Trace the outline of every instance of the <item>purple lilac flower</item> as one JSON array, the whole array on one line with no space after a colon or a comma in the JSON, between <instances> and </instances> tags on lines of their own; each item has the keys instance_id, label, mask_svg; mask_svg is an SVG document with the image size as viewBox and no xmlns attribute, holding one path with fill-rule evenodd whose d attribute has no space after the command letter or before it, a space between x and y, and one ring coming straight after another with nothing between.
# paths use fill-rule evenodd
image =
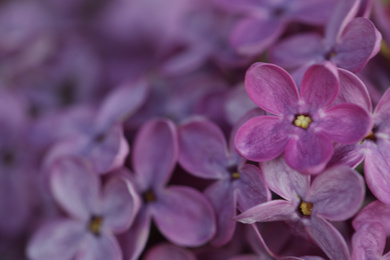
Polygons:
<instances>
[{"instance_id":1,"label":"purple lilac flower","mask_svg":"<svg viewBox=\"0 0 390 260\"><path fill-rule=\"evenodd\" d=\"M387 204L390 204L390 193L389 186L390 180L389 176L390 166L388 159L390 155L390 147L388 142L390 133L390 124L389 120L390 116L390 90L387 90L378 103L372 115L373 123L373 127L369 134L364 137L359 143L351 145L340 145L336 146L335 154L331 161L331 164L343 163L355 167L364 159L364 171L367 184L371 191L378 199Z\"/></svg>"},{"instance_id":2,"label":"purple lilac flower","mask_svg":"<svg viewBox=\"0 0 390 260\"><path fill-rule=\"evenodd\" d=\"M187 121L180 126L178 131L179 135L180 149L179 161L180 165L190 173L198 177L218 180L205 190L205 194L208 198L213 206L217 217L217 233L211 242L214 246L220 246L229 242L233 235L235 227L235 221L232 220L236 214L237 208L242 211L266 201L270 199L270 194L268 190L265 186L261 171L256 166L245 163L245 159L239 156L234 149L231 141L229 149L222 131L214 124L210 121L200 118L194 118Z\"/></svg>"},{"instance_id":3,"label":"purple lilac flower","mask_svg":"<svg viewBox=\"0 0 390 260\"><path fill-rule=\"evenodd\" d=\"M129 176L143 200L140 212L133 226L125 235L122 243L125 249L127 258L132 259L136 259L142 251L144 247L149 233L151 220L152 218L160 231L168 240L177 245L194 247L199 246L210 240L215 233L215 220L214 213L210 204L203 194L193 188L185 186L173 185L167 186L178 157L178 145L176 129L175 125L169 120L165 119L154 119L142 126L137 135L134 142L132 157L132 165L135 173Z\"/></svg>"},{"instance_id":4,"label":"purple lilac flower","mask_svg":"<svg viewBox=\"0 0 390 260\"><path fill-rule=\"evenodd\" d=\"M367 111L354 104L340 104L331 106L339 92L339 85L337 69L329 63L322 65L314 65L305 73L300 90L301 95L298 94L298 90L290 75L278 66L272 64L256 63L246 72L246 88L249 96L259 107L277 116L268 115L256 117L249 120L238 130L235 141L236 148L243 157L255 161L266 161L274 158L283 153L289 166L304 173L317 173L321 171L332 156L333 150L332 141L343 143L354 143L360 140L368 133L371 126L371 121Z\"/></svg>"},{"instance_id":5,"label":"purple lilac flower","mask_svg":"<svg viewBox=\"0 0 390 260\"><path fill-rule=\"evenodd\" d=\"M88 121L93 122L93 125L81 132L72 133L68 136L64 137L51 148L46 157L45 163L46 169L59 157L67 155L79 155L90 160L93 165L96 173L103 174L121 167L129 151L129 147L123 133L123 128L121 123L135 111L142 103L146 95L148 89L146 83L141 80L136 82L128 82L114 91L106 98L101 106L97 115L94 114Z\"/></svg>"},{"instance_id":6,"label":"purple lilac flower","mask_svg":"<svg viewBox=\"0 0 390 260\"><path fill-rule=\"evenodd\" d=\"M284 0L280 1L264 0L235 1L223 0L215 0L218 5L232 12L238 12L246 15L238 21L231 34L230 43L239 53L253 56L259 54L274 43L282 34L287 26L291 22L301 22L314 25L321 25L327 20L334 7L335 1L326 1Z\"/></svg>"},{"instance_id":7,"label":"purple lilac flower","mask_svg":"<svg viewBox=\"0 0 390 260\"><path fill-rule=\"evenodd\" d=\"M98 176L90 165L80 158L74 157L60 159L53 167L50 178L51 190L56 200L69 216L60 218L46 223L34 234L29 243L27 253L30 259L38 260L51 259L72 260L76 255L78 259L107 259L118 260L122 259L122 253L114 234L120 233L129 228L139 208L140 200L131 184L126 180L119 178L110 179L101 190Z\"/></svg>"},{"instance_id":8,"label":"purple lilac flower","mask_svg":"<svg viewBox=\"0 0 390 260\"><path fill-rule=\"evenodd\" d=\"M342 236L328 220L333 221L340 221L345 220L351 217L357 212L363 201L365 190L363 178L356 172L347 166L341 165L328 169L319 175L311 181L310 176L301 174L288 167L283 158L279 158L260 164L268 187L283 199L278 200L274 200L260 204L244 212L235 219L241 222L246 223L277 221L285 221L289 222L296 232L305 237L312 239L327 255L331 259L349 259L349 253L347 244Z\"/></svg>"},{"instance_id":9,"label":"purple lilac flower","mask_svg":"<svg viewBox=\"0 0 390 260\"><path fill-rule=\"evenodd\" d=\"M304 72L310 65L323 62L328 59L338 67L346 69L356 73L362 69L369 60L379 52L381 42L382 38L380 33L372 22L366 18L354 18L358 10L359 1L353 0L348 0L344 1L340 1L332 16L328 21L325 31L324 37L314 32L302 33L290 37L275 45L270 51L270 61L278 65L288 69L296 69L295 78L301 78L301 75L296 75ZM300 47L305 45L305 48Z\"/></svg>"}]
</instances>

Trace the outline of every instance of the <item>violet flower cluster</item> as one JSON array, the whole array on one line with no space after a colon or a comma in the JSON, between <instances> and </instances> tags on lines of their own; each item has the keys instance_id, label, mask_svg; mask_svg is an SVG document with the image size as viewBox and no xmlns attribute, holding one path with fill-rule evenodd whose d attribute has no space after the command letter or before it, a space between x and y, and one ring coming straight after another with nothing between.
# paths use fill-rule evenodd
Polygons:
<instances>
[{"instance_id":1,"label":"violet flower cluster","mask_svg":"<svg viewBox=\"0 0 390 260\"><path fill-rule=\"evenodd\" d=\"M369 260L390 259L390 157L390 2L381 0L20 0L5 0L0 4L0 260L306 260Z\"/></svg>"}]
</instances>

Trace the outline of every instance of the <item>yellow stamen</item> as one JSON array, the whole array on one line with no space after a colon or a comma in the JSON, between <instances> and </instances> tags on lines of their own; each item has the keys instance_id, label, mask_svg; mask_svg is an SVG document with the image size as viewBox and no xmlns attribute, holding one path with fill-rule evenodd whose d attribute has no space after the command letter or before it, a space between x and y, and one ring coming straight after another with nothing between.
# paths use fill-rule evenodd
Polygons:
<instances>
[{"instance_id":1,"label":"yellow stamen","mask_svg":"<svg viewBox=\"0 0 390 260\"><path fill-rule=\"evenodd\" d=\"M382 39L381 44L380 53L387 58L390 58L390 51L389 47L385 41L383 40Z\"/></svg>"},{"instance_id":2,"label":"yellow stamen","mask_svg":"<svg viewBox=\"0 0 390 260\"><path fill-rule=\"evenodd\" d=\"M302 201L299 207L301 212L304 216L310 216L311 214L312 209L313 205L311 203L307 203Z\"/></svg>"},{"instance_id":3,"label":"yellow stamen","mask_svg":"<svg viewBox=\"0 0 390 260\"><path fill-rule=\"evenodd\" d=\"M300 115L299 116L298 115L294 121L294 125L300 127L304 129L307 129L312 121L313 120L309 117L311 116Z\"/></svg>"},{"instance_id":4,"label":"yellow stamen","mask_svg":"<svg viewBox=\"0 0 390 260\"><path fill-rule=\"evenodd\" d=\"M239 179L240 177L240 173L238 172L233 172L232 175L232 179Z\"/></svg>"},{"instance_id":5,"label":"yellow stamen","mask_svg":"<svg viewBox=\"0 0 390 260\"><path fill-rule=\"evenodd\" d=\"M90 221L89 224L89 229L93 234L98 235L100 234L100 230L102 225L103 219L102 217L98 216L93 216Z\"/></svg>"}]
</instances>

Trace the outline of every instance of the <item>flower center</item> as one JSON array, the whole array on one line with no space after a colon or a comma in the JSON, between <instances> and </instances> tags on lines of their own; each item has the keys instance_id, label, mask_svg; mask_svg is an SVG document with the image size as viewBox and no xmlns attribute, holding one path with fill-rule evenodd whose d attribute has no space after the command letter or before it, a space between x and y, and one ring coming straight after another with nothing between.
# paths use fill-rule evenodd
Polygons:
<instances>
[{"instance_id":1,"label":"flower center","mask_svg":"<svg viewBox=\"0 0 390 260\"><path fill-rule=\"evenodd\" d=\"M294 121L294 125L300 127L304 129L307 129L312 121L311 117L310 116L302 115L298 115Z\"/></svg>"},{"instance_id":2,"label":"flower center","mask_svg":"<svg viewBox=\"0 0 390 260\"><path fill-rule=\"evenodd\" d=\"M367 136L363 138L364 139L360 141L360 144L367 140L369 140L375 143L377 140L376 135L375 137L376 130L377 132L377 128L375 125L372 130Z\"/></svg>"},{"instance_id":3,"label":"flower center","mask_svg":"<svg viewBox=\"0 0 390 260\"><path fill-rule=\"evenodd\" d=\"M309 216L311 215L312 207L313 207L312 203L309 203L302 201L299 207L299 210L301 214L305 216Z\"/></svg>"},{"instance_id":4,"label":"flower center","mask_svg":"<svg viewBox=\"0 0 390 260\"><path fill-rule=\"evenodd\" d=\"M240 173L239 173L237 165L232 165L234 166L230 166L228 169L229 173L230 173L231 177L232 180L236 180L240 178Z\"/></svg>"},{"instance_id":5,"label":"flower center","mask_svg":"<svg viewBox=\"0 0 390 260\"><path fill-rule=\"evenodd\" d=\"M101 216L92 216L88 226L89 230L95 235L100 235L100 230L102 225L103 219Z\"/></svg>"},{"instance_id":6,"label":"flower center","mask_svg":"<svg viewBox=\"0 0 390 260\"><path fill-rule=\"evenodd\" d=\"M147 203L153 202L156 201L156 197L153 191L149 190L145 192L144 192L142 197L143 197L144 202Z\"/></svg>"}]
</instances>

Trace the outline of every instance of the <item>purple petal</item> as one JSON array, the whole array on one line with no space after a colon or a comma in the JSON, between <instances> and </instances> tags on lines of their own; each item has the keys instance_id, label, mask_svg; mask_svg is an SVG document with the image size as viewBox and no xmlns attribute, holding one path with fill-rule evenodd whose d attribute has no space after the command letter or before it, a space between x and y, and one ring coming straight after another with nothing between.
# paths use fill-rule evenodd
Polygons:
<instances>
[{"instance_id":1,"label":"purple petal","mask_svg":"<svg viewBox=\"0 0 390 260\"><path fill-rule=\"evenodd\" d=\"M111 231L115 233L119 233L124 231L129 228L140 206L140 199L136 193L134 188L130 182L119 178L113 177L105 186L103 191L102 208L102 215L104 219L103 226L108 228Z\"/></svg>"},{"instance_id":2,"label":"purple petal","mask_svg":"<svg viewBox=\"0 0 390 260\"><path fill-rule=\"evenodd\" d=\"M320 131L331 139L337 142L345 144L352 144L357 142L361 140L370 132L372 125L372 121L370 115L362 108L354 104L339 104L328 109L324 112L324 116L322 120L318 124L318 130Z\"/></svg>"},{"instance_id":3,"label":"purple petal","mask_svg":"<svg viewBox=\"0 0 390 260\"><path fill-rule=\"evenodd\" d=\"M216 216L217 231L211 242L212 245L218 247L224 245L231 240L235 229L236 223L233 219L236 214L236 195L232 184L229 178L225 180L221 180L216 182L210 186L205 190L205 195L211 203L214 209Z\"/></svg>"},{"instance_id":4,"label":"purple petal","mask_svg":"<svg viewBox=\"0 0 390 260\"><path fill-rule=\"evenodd\" d=\"M159 229L167 239L176 244L182 246L198 246L203 244L210 240L215 233L216 229L215 224L215 219L213 209L203 194L192 188L179 186L172 186L158 194L159 199L153 206L153 217Z\"/></svg>"},{"instance_id":5,"label":"purple petal","mask_svg":"<svg viewBox=\"0 0 390 260\"><path fill-rule=\"evenodd\" d=\"M228 154L226 140L222 132L217 125L210 121L199 118L187 122L178 129L179 142L180 146L179 163L190 173L198 177L207 178L220 178L228 176L227 167L229 162L228 159Z\"/></svg>"},{"instance_id":6,"label":"purple petal","mask_svg":"<svg viewBox=\"0 0 390 260\"><path fill-rule=\"evenodd\" d=\"M369 223L373 223L377 222L382 224L386 233L386 236L389 236L390 232L390 222L388 221L390 217L390 206L387 205L377 200L364 207L354 219L352 223L355 230L357 230L361 228L364 224Z\"/></svg>"},{"instance_id":7,"label":"purple petal","mask_svg":"<svg viewBox=\"0 0 390 260\"><path fill-rule=\"evenodd\" d=\"M363 82L354 74L346 70L338 68L340 83L340 90L338 95L333 103L333 105L344 103L350 103L358 105L365 109L368 113L372 111L372 103L367 89Z\"/></svg>"},{"instance_id":8,"label":"purple petal","mask_svg":"<svg viewBox=\"0 0 390 260\"><path fill-rule=\"evenodd\" d=\"M260 117L255 117L247 121L237 132L235 139L235 145L238 152L244 157L250 160L257 161L266 161L275 158L283 152L288 141L288 135L283 130L287 129L286 123L279 118L274 116L258 116Z\"/></svg>"},{"instance_id":9,"label":"purple petal","mask_svg":"<svg viewBox=\"0 0 390 260\"><path fill-rule=\"evenodd\" d=\"M258 205L247 210L236 217L235 220L243 223L250 224L257 222L266 222L279 221L290 220L295 216L298 205L297 201L292 202L283 200L271 200L273 201L266 202Z\"/></svg>"},{"instance_id":10,"label":"purple petal","mask_svg":"<svg viewBox=\"0 0 390 260\"><path fill-rule=\"evenodd\" d=\"M261 203L271 200L271 195L266 185L263 174L259 168L253 165L245 164L239 168L240 178L233 183L236 190L237 196L238 208L242 211L246 210Z\"/></svg>"},{"instance_id":11,"label":"purple petal","mask_svg":"<svg viewBox=\"0 0 390 260\"><path fill-rule=\"evenodd\" d=\"M260 260L259 256L253 255L240 255L242 256L237 256L227 259L230 260Z\"/></svg>"},{"instance_id":12,"label":"purple petal","mask_svg":"<svg viewBox=\"0 0 390 260\"><path fill-rule=\"evenodd\" d=\"M330 140L319 133L313 133L309 128L309 131L302 129L297 129L301 131L294 137L296 138L291 138L286 147L285 152L285 159L288 165L294 169L302 173L307 174L315 174L320 172L325 166L331 157L333 152L333 146Z\"/></svg>"},{"instance_id":13,"label":"purple petal","mask_svg":"<svg viewBox=\"0 0 390 260\"><path fill-rule=\"evenodd\" d=\"M283 22L279 19L268 19L253 17L255 18L245 18L238 22L234 28L230 38L230 42L233 48L237 50L240 54L252 56L258 54L262 52L272 44L283 32L285 26Z\"/></svg>"},{"instance_id":14,"label":"purple petal","mask_svg":"<svg viewBox=\"0 0 390 260\"><path fill-rule=\"evenodd\" d=\"M178 156L178 143L175 125L170 120L164 119L156 119L150 121L141 127L134 142L134 148L132 160L134 170L136 173L136 177L140 186L140 191L154 186L163 186L169 179Z\"/></svg>"},{"instance_id":15,"label":"purple petal","mask_svg":"<svg viewBox=\"0 0 390 260\"><path fill-rule=\"evenodd\" d=\"M339 90L339 82L337 70L335 66L329 62L326 62L321 65L314 65L310 67L306 72L303 77L301 87L301 96L305 103L312 107L320 108L325 107L331 104L334 100L338 94Z\"/></svg>"},{"instance_id":16,"label":"purple petal","mask_svg":"<svg viewBox=\"0 0 390 260\"><path fill-rule=\"evenodd\" d=\"M100 174L107 173L123 166L125 160L129 152L129 146L127 141L124 136L122 126L117 124L110 128L110 130L102 135L97 136L91 140L89 138L87 145L80 150L79 154L89 159L92 163L96 171Z\"/></svg>"},{"instance_id":17,"label":"purple petal","mask_svg":"<svg viewBox=\"0 0 390 260\"><path fill-rule=\"evenodd\" d=\"M380 200L385 203L390 205L390 189L389 191L390 183L390 174L389 176L390 169L390 165L389 161L390 155L390 146L387 141L378 141L376 145L372 145L369 149L366 150L365 165L364 163L365 176L367 184L373 194Z\"/></svg>"},{"instance_id":18,"label":"purple petal","mask_svg":"<svg viewBox=\"0 0 390 260\"><path fill-rule=\"evenodd\" d=\"M348 70L355 73L360 71L364 67L368 60L379 52L382 38L379 32L371 21L365 18L360 17L352 20L346 27L340 39L340 40L334 48L336 55L330 59L337 65L337 66Z\"/></svg>"},{"instance_id":19,"label":"purple petal","mask_svg":"<svg viewBox=\"0 0 390 260\"><path fill-rule=\"evenodd\" d=\"M305 199L313 203L312 215L317 214L325 218L334 221L340 221L345 220L353 216L359 209L363 201L365 193L365 186L363 178L356 172L347 166L343 165L338 165L327 170L315 178Z\"/></svg>"},{"instance_id":20,"label":"purple petal","mask_svg":"<svg viewBox=\"0 0 390 260\"><path fill-rule=\"evenodd\" d=\"M344 28L349 22L352 18L354 18L358 10L359 2L361 1L353 0L346 0L344 1L339 1L334 10L326 26L325 31L325 46L331 48L338 40L340 35Z\"/></svg>"},{"instance_id":21,"label":"purple petal","mask_svg":"<svg viewBox=\"0 0 390 260\"><path fill-rule=\"evenodd\" d=\"M386 91L382 96L375 109L374 113L375 117L385 124L386 124L386 128L389 124L390 126L390 123L386 123L390 117L390 88L386 90Z\"/></svg>"},{"instance_id":22,"label":"purple petal","mask_svg":"<svg viewBox=\"0 0 390 260\"><path fill-rule=\"evenodd\" d=\"M123 260L122 252L119 246L119 244L115 237L110 233L104 233L98 236L92 234L88 234L83 242L79 251L75 259L76 260L108 260L106 259L115 260Z\"/></svg>"},{"instance_id":23,"label":"purple petal","mask_svg":"<svg viewBox=\"0 0 390 260\"><path fill-rule=\"evenodd\" d=\"M78 250L80 243L87 232L86 231L85 223L68 219L59 219L46 224L39 229L32 237L27 247L27 254L30 260L65 260L72 259Z\"/></svg>"},{"instance_id":24,"label":"purple petal","mask_svg":"<svg viewBox=\"0 0 390 260\"><path fill-rule=\"evenodd\" d=\"M349 254L350 256L349 251L346 243L344 239L340 233L336 230L334 226L325 220L320 217L312 216L310 220L311 220L306 226L307 231L311 237L315 242L326 254L330 259L345 260L350 260Z\"/></svg>"},{"instance_id":25,"label":"purple petal","mask_svg":"<svg viewBox=\"0 0 390 260\"><path fill-rule=\"evenodd\" d=\"M130 229L124 233L119 235L119 237L123 249L124 259L133 260L137 260L140 256L144 249L147 242L150 230L151 219L151 215L149 211L144 207L139 211L135 220Z\"/></svg>"},{"instance_id":26,"label":"purple petal","mask_svg":"<svg viewBox=\"0 0 390 260\"><path fill-rule=\"evenodd\" d=\"M160 244L150 249L152 250L149 250L144 258L144 260L157 260L155 259L164 260L196 260L196 256L190 251L184 248L182 248L169 244Z\"/></svg>"},{"instance_id":27,"label":"purple petal","mask_svg":"<svg viewBox=\"0 0 390 260\"><path fill-rule=\"evenodd\" d=\"M141 106L146 98L149 89L147 83L143 80L136 81L129 81L120 86L110 93L110 94L104 101L99 111L97 119L97 129L104 129L116 123L123 122Z\"/></svg>"},{"instance_id":28,"label":"purple petal","mask_svg":"<svg viewBox=\"0 0 390 260\"><path fill-rule=\"evenodd\" d=\"M79 158L75 157L69 157L61 160L54 164L53 168L51 170L51 174L50 179L51 189L56 200L66 211L68 214L87 222L92 214L97 213L100 183L97 175L87 163Z\"/></svg>"},{"instance_id":29,"label":"purple petal","mask_svg":"<svg viewBox=\"0 0 390 260\"><path fill-rule=\"evenodd\" d=\"M313 33L303 33L295 36L295 35L280 42L270 49L269 58L271 62L276 64L282 67L292 69L307 64L322 62L324 60L324 56L325 50L322 41L323 40L321 36L317 34ZM303 45L306 48L302 48Z\"/></svg>"},{"instance_id":30,"label":"purple petal","mask_svg":"<svg viewBox=\"0 0 390 260\"><path fill-rule=\"evenodd\" d=\"M302 174L290 168L286 163L282 155L281 156L273 160L261 163L261 168L263 172L266 183L269 188L277 194L287 200L294 201L298 200L297 195L301 197L305 196L310 184L310 177Z\"/></svg>"},{"instance_id":31,"label":"purple petal","mask_svg":"<svg viewBox=\"0 0 390 260\"><path fill-rule=\"evenodd\" d=\"M355 233L352 238L352 259L356 260L375 259L382 259L382 254L385 248L386 236L383 226L379 223L368 223L361 226Z\"/></svg>"},{"instance_id":32,"label":"purple petal","mask_svg":"<svg viewBox=\"0 0 390 260\"><path fill-rule=\"evenodd\" d=\"M347 165L352 168L354 168L358 166L358 164L362 162L365 156L364 149L360 144L356 144L348 145L336 143L334 146L334 152L332 157L327 166L328 167L339 164L343 164Z\"/></svg>"},{"instance_id":33,"label":"purple petal","mask_svg":"<svg viewBox=\"0 0 390 260\"><path fill-rule=\"evenodd\" d=\"M264 110L277 115L280 115L288 113L295 108L298 101L298 93L296 85L290 75L284 70L276 65L264 63L254 63L247 71L245 78L245 83L248 94L254 103Z\"/></svg>"},{"instance_id":34,"label":"purple petal","mask_svg":"<svg viewBox=\"0 0 390 260\"><path fill-rule=\"evenodd\" d=\"M295 0L290 6L290 11L289 9L290 14L294 19L305 23L312 24L321 25L327 22L330 16L333 11L335 4L337 0L330 0L326 1L318 0L313 0L309 1L303 0Z\"/></svg>"}]
</instances>

